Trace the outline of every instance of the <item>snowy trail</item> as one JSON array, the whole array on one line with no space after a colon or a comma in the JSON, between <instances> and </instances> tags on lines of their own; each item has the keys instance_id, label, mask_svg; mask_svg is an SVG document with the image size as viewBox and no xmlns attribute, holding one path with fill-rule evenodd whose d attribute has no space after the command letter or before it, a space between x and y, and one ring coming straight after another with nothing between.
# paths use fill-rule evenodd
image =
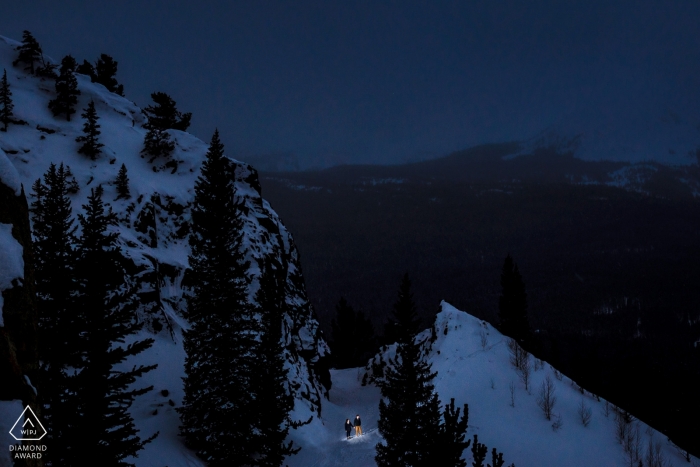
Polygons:
<instances>
[{"instance_id":1,"label":"snowy trail","mask_svg":"<svg viewBox=\"0 0 700 467\"><path fill-rule=\"evenodd\" d=\"M356 368L344 370L331 370L333 385L329 395L330 402L324 402L322 416L323 424L315 423L297 431L294 437L296 443L304 446L298 455L288 458L286 463L291 467L321 467L359 465L374 466L375 447L381 438L377 430L378 410L380 391L374 386L361 387L361 380L364 370ZM363 435L346 440L344 426L345 418L353 419L358 413L362 419Z\"/></svg>"}]
</instances>

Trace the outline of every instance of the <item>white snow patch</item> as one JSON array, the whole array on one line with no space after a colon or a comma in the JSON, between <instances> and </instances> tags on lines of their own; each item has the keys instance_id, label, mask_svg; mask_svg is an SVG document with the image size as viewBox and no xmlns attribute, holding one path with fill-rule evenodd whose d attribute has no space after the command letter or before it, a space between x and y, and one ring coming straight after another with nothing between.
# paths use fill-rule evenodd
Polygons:
<instances>
[{"instance_id":1,"label":"white snow patch","mask_svg":"<svg viewBox=\"0 0 700 467\"><path fill-rule=\"evenodd\" d=\"M13 190L18 197L21 193L21 183L19 175L15 167L6 156L5 151L0 148L0 182L6 185Z\"/></svg>"}]
</instances>

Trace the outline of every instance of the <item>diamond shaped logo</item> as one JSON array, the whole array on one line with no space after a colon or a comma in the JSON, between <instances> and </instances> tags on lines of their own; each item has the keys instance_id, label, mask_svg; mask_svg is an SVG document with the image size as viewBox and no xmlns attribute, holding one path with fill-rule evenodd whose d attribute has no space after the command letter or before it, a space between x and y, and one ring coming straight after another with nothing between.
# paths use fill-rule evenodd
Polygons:
<instances>
[{"instance_id":1,"label":"diamond shaped logo","mask_svg":"<svg viewBox=\"0 0 700 467\"><path fill-rule=\"evenodd\" d=\"M9 433L18 441L37 441L42 439L47 433L45 429L37 417L29 406L26 407L13 426Z\"/></svg>"}]
</instances>

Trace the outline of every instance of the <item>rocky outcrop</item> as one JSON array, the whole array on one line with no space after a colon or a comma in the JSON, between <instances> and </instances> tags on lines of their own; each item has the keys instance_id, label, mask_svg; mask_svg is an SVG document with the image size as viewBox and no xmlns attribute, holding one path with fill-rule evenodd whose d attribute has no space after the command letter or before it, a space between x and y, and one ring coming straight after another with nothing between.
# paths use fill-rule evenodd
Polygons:
<instances>
[{"instance_id":1,"label":"rocky outcrop","mask_svg":"<svg viewBox=\"0 0 700 467\"><path fill-rule=\"evenodd\" d=\"M23 277L12 280L10 287L1 290L2 296L2 326L0 326L0 401L15 401L13 402L0 402L3 408L20 408L28 405L40 416L40 411L36 404L36 394L32 386L38 367L37 334L37 313L35 302L34 278L28 207L23 189L18 196L15 189L9 187L0 180L0 222L11 235L11 239L4 237L3 242L9 240L18 244L21 248L21 258L23 265ZM14 466L40 467L44 464L39 458L15 460ZM4 422L11 423L22 413L12 409L11 413L3 414ZM11 245L0 245L5 249L4 253L20 252ZM2 440L11 443L16 442L3 429ZM2 446L2 456L7 456L7 446ZM0 465L10 460L3 457L0 461ZM2 256L6 263L9 259L6 254ZM0 266L6 269L7 263Z\"/></svg>"}]
</instances>

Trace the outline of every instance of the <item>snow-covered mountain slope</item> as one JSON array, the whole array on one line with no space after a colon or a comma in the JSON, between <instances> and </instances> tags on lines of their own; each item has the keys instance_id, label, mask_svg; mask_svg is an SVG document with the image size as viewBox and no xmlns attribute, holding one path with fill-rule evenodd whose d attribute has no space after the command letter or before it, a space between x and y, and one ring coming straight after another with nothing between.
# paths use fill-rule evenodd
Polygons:
<instances>
[{"instance_id":1,"label":"snow-covered mountain slope","mask_svg":"<svg viewBox=\"0 0 700 467\"><path fill-rule=\"evenodd\" d=\"M163 402L159 391L166 389L176 406L180 404L184 353L182 349L181 329L188 327L182 313L184 304L182 282L187 265L188 247L187 236L194 185L208 145L187 132L169 130L175 149L172 158L177 164L166 166L162 160L150 164L140 155L146 130L142 126L146 119L141 109L128 99L109 92L83 75L77 75L80 97L71 121L53 116L46 105L55 95L54 80L35 77L24 72L21 66L13 67L18 42L0 36L0 71L6 69L13 100L15 117L27 124L11 124L6 132L0 132L0 174L2 181L18 193L22 184L31 204L30 192L32 184L45 173L51 163L69 165L80 190L71 196L74 215L80 212L91 189L101 184L105 191L104 200L109 203L120 219L120 245L125 255L133 261L135 273L140 280L140 316L147 324L147 332L156 337L156 346L138 357L145 362L160 364L158 369L148 376L157 389L142 398L135 408ZM291 235L269 204L262 198L257 173L250 165L235 160L237 193L244 203L246 259L251 263L249 294L252 301L257 289L261 262L265 256L274 254L287 271L286 298L289 313L285 316L287 353L290 387L297 399L295 414L305 420L319 412L325 389L319 381L324 378L323 361L328 351L307 298L297 250ZM103 153L95 162L77 153L76 137L82 134L83 119L79 116L90 101L94 101L101 127L100 141L104 144ZM138 465L162 465L157 448L172 441L181 448L180 440L163 435L143 452L142 459L153 458L153 463L140 461ZM131 199L116 200L115 180L122 163L127 167ZM179 422L174 415L157 426L167 426L176 434ZM149 427L150 422L138 416L140 426ZM13 245L8 240L2 247L11 252ZM4 276L14 271L2 265Z\"/></svg>"},{"instance_id":2,"label":"snow-covered mountain slope","mask_svg":"<svg viewBox=\"0 0 700 467\"><path fill-rule=\"evenodd\" d=\"M443 404L454 398L456 406L469 403L469 439L476 433L480 442L503 451L507 466L513 462L519 467L560 466L574 467L607 466L630 466L629 456L617 438L617 409L591 393L580 390L577 384L544 362L537 361L531 356L530 392L526 390L510 361L508 339L490 325L443 302L433 326L415 337L424 344L425 355L437 375L434 381L436 389ZM322 418L325 430L319 435L320 427L305 427L294 434L306 448L297 458L290 458L290 466L306 466L375 465L373 447L380 439L377 429L379 391L373 384L361 385L365 375L372 380L372 367L393 356L396 348L392 344L379 354L363 369L332 371L333 387L330 393L330 403L325 403ZM646 458L650 442L653 450L658 448L668 465L700 465L700 460L695 458L688 464L665 436L640 421L634 420L623 428L637 436L642 463L647 466ZM547 376L553 382L555 401L552 420L547 420L537 402L540 389ZM366 437L344 442L343 422L357 413L361 414ZM582 404L590 410L591 416L588 426L584 426L579 411ZM463 456L471 463L471 452L467 448ZM514 388L514 405L511 404L511 383ZM553 425L558 418L562 425L557 430Z\"/></svg>"},{"instance_id":3,"label":"snow-covered mountain slope","mask_svg":"<svg viewBox=\"0 0 700 467\"><path fill-rule=\"evenodd\" d=\"M554 147L563 152L573 152L576 157L585 160L600 160L633 162L654 161L672 165L685 165L697 162L696 152L700 147L700 115L695 108L685 102L675 103L663 102L659 99L629 95L610 99L603 102L596 100L589 103L586 108L578 109L524 143L522 154L529 154L537 147Z\"/></svg>"}]
</instances>

